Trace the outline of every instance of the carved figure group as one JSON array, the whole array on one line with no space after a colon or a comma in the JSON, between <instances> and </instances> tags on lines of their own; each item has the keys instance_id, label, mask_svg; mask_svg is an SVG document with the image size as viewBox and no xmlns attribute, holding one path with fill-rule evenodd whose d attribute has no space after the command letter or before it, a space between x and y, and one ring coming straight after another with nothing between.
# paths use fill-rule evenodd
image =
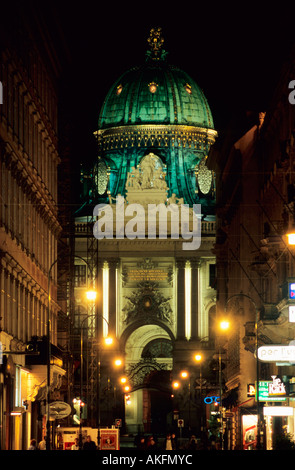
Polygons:
<instances>
[{"instance_id":1,"label":"carved figure group","mask_svg":"<svg viewBox=\"0 0 295 470\"><path fill-rule=\"evenodd\" d=\"M161 166L156 169L156 160L154 154L150 154L144 157L138 167L132 167L130 172L127 175L126 188L127 190L134 189L140 189L142 190L149 189L168 190L167 185L165 179L165 175Z\"/></svg>"}]
</instances>

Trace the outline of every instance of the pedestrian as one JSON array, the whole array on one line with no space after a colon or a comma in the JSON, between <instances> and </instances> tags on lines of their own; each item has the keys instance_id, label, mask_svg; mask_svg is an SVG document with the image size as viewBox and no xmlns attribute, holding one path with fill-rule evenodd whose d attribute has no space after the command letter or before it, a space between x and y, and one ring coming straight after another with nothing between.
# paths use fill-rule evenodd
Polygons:
<instances>
[{"instance_id":1,"label":"pedestrian","mask_svg":"<svg viewBox=\"0 0 295 470\"><path fill-rule=\"evenodd\" d=\"M173 445L171 435L169 432L166 436L166 438L164 442L164 446L165 450L173 450Z\"/></svg>"},{"instance_id":2,"label":"pedestrian","mask_svg":"<svg viewBox=\"0 0 295 470\"><path fill-rule=\"evenodd\" d=\"M46 441L44 436L43 439L39 442L38 449L41 450L46 450Z\"/></svg>"},{"instance_id":3,"label":"pedestrian","mask_svg":"<svg viewBox=\"0 0 295 470\"><path fill-rule=\"evenodd\" d=\"M83 446L83 450L96 450L96 446L94 442L94 441L91 440L91 436L89 434L86 439L86 441Z\"/></svg>"},{"instance_id":4,"label":"pedestrian","mask_svg":"<svg viewBox=\"0 0 295 470\"><path fill-rule=\"evenodd\" d=\"M36 439L32 439L30 442L30 446L29 446L28 450L37 450L37 443Z\"/></svg>"},{"instance_id":5,"label":"pedestrian","mask_svg":"<svg viewBox=\"0 0 295 470\"><path fill-rule=\"evenodd\" d=\"M79 439L77 438L75 438L75 445L74 443L71 447L71 450L79 450Z\"/></svg>"},{"instance_id":6,"label":"pedestrian","mask_svg":"<svg viewBox=\"0 0 295 470\"><path fill-rule=\"evenodd\" d=\"M177 439L175 433L172 433L171 436L172 446L173 450L176 450L178 446L177 441Z\"/></svg>"},{"instance_id":7,"label":"pedestrian","mask_svg":"<svg viewBox=\"0 0 295 470\"><path fill-rule=\"evenodd\" d=\"M191 451L197 450L196 436L192 435L188 446L188 449Z\"/></svg>"},{"instance_id":8,"label":"pedestrian","mask_svg":"<svg viewBox=\"0 0 295 470\"><path fill-rule=\"evenodd\" d=\"M138 441L137 444L137 449L140 450L145 450L146 448L146 444L144 436L141 436Z\"/></svg>"},{"instance_id":9,"label":"pedestrian","mask_svg":"<svg viewBox=\"0 0 295 470\"><path fill-rule=\"evenodd\" d=\"M153 437L152 435L148 440L147 445L146 451L147 450L149 452L155 452L157 450L157 446L156 442Z\"/></svg>"}]
</instances>

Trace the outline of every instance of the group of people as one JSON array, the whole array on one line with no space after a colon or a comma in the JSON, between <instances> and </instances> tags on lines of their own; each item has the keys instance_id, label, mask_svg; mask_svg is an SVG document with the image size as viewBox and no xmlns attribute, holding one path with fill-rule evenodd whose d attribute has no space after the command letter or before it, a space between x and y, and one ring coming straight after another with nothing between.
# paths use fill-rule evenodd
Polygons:
<instances>
[{"instance_id":1,"label":"group of people","mask_svg":"<svg viewBox=\"0 0 295 470\"><path fill-rule=\"evenodd\" d=\"M28 450L46 450L46 441L44 437L39 443L37 447L37 443L36 439L32 439L30 442L30 446L29 446Z\"/></svg>"},{"instance_id":2,"label":"group of people","mask_svg":"<svg viewBox=\"0 0 295 470\"><path fill-rule=\"evenodd\" d=\"M93 442L90 435L88 435L85 442L83 443L81 451L82 450L97 450L97 447L94 441ZM74 444L71 446L71 450L80 450L79 442L79 438L75 438L75 444Z\"/></svg>"},{"instance_id":3,"label":"group of people","mask_svg":"<svg viewBox=\"0 0 295 470\"><path fill-rule=\"evenodd\" d=\"M32 439L29 446L28 450L46 450L46 441L44 437L37 447L37 443L36 439ZM98 448L97 447L94 441L93 442L90 435L88 435L85 442L84 443L81 450L95 450ZM75 438L75 443L71 446L71 450L80 450L79 442L79 438Z\"/></svg>"},{"instance_id":4,"label":"group of people","mask_svg":"<svg viewBox=\"0 0 295 470\"><path fill-rule=\"evenodd\" d=\"M138 450L142 450L150 452L161 449L159 445L156 438L152 435L147 437L141 436L137 436L135 443L136 446ZM177 441L176 437L174 433L168 433L166 436L162 449L169 450L176 450L177 448Z\"/></svg>"}]
</instances>

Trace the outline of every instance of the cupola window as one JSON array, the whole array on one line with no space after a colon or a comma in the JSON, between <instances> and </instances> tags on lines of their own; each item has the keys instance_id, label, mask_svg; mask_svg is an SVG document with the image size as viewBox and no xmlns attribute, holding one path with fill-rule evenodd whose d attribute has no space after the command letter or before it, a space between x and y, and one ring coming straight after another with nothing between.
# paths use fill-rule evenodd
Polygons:
<instances>
[{"instance_id":1,"label":"cupola window","mask_svg":"<svg viewBox=\"0 0 295 470\"><path fill-rule=\"evenodd\" d=\"M192 94L192 90L191 85L190 86L187 82L184 86L186 91L187 91L188 94Z\"/></svg>"},{"instance_id":2,"label":"cupola window","mask_svg":"<svg viewBox=\"0 0 295 470\"><path fill-rule=\"evenodd\" d=\"M148 86L149 86L149 90L151 93L155 93L157 90L158 85L154 82L150 82Z\"/></svg>"},{"instance_id":3,"label":"cupola window","mask_svg":"<svg viewBox=\"0 0 295 470\"><path fill-rule=\"evenodd\" d=\"M116 94L119 95L120 95L123 89L123 87L121 83L118 87L117 85Z\"/></svg>"}]
</instances>

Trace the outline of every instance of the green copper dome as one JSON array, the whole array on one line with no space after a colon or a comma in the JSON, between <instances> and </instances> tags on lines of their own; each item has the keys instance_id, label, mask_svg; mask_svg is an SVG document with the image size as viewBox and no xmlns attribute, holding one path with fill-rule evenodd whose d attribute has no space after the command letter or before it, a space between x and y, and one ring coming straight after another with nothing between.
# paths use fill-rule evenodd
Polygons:
<instances>
[{"instance_id":1,"label":"green copper dome","mask_svg":"<svg viewBox=\"0 0 295 470\"><path fill-rule=\"evenodd\" d=\"M97 139L98 157L90 177L86 175L82 182L93 200L107 202L113 200L120 194L127 198L130 186L138 182L138 187L151 193L157 188L166 186L167 201L175 199L191 206L196 203L201 203L204 217L214 214L215 198L215 182L214 175L206 166L206 161L210 148L217 136L208 102L202 91L193 79L185 72L169 63L166 59L167 54L162 47L164 41L161 34L161 28L151 30L148 40L150 48L146 55L146 60L143 65L134 67L127 71L111 86L100 112L98 122L98 129L94 133ZM143 164L146 156L154 167L155 175L161 170L161 178L151 182L148 188L143 180Z\"/></svg>"},{"instance_id":2,"label":"green copper dome","mask_svg":"<svg viewBox=\"0 0 295 470\"><path fill-rule=\"evenodd\" d=\"M214 129L212 115L208 103L202 91L192 78L186 73L178 68L170 65L164 60L153 60L147 61L144 65L133 68L122 75L111 88L102 107L99 118L99 129L105 129L118 126L149 124L174 124L199 127L209 129Z\"/></svg>"}]
</instances>

